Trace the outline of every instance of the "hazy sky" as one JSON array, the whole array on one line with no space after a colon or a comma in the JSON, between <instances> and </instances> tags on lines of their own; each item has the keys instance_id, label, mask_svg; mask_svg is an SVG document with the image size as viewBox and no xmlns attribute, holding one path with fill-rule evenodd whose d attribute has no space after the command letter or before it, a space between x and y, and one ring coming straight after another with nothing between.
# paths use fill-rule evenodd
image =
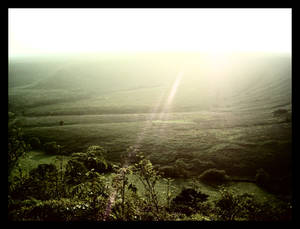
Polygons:
<instances>
[{"instance_id":1,"label":"hazy sky","mask_svg":"<svg viewBox=\"0 0 300 229\"><path fill-rule=\"evenodd\" d=\"M9 57L23 55L56 54L74 52L121 51L207 51L214 53L230 51L246 51L291 52L291 9L9 9Z\"/></svg>"}]
</instances>

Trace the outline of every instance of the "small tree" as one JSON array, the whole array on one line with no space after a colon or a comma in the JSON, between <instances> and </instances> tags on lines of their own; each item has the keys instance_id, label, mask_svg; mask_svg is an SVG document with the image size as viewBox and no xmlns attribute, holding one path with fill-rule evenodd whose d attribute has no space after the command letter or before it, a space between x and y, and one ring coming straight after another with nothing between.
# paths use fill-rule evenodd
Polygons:
<instances>
[{"instance_id":1,"label":"small tree","mask_svg":"<svg viewBox=\"0 0 300 229\"><path fill-rule=\"evenodd\" d=\"M159 219L159 208L158 193L156 187L157 182L161 177L156 170L154 170L152 163L148 160L143 157L145 156L140 155L140 161L134 165L133 170L136 175L143 185L145 189L148 205L152 210L152 208L154 209L150 212L154 214L156 219Z\"/></svg>"},{"instance_id":2,"label":"small tree","mask_svg":"<svg viewBox=\"0 0 300 229\"><path fill-rule=\"evenodd\" d=\"M128 212L130 211L129 207L133 204L128 200L126 198L126 190L136 193L137 189L133 184L128 185L128 175L133 173L131 167L123 167L121 168L115 168L116 174L115 173L113 179L113 183L114 191L115 189L117 196L119 193L120 197L120 201L116 200L116 204L113 208L114 217L117 219L126 220L127 216L128 218Z\"/></svg>"},{"instance_id":3,"label":"small tree","mask_svg":"<svg viewBox=\"0 0 300 229\"><path fill-rule=\"evenodd\" d=\"M175 191L171 189L175 186L172 186L172 181L173 183L174 179L168 178L164 178L162 179L166 182L167 188L166 195L167 205L167 209L170 209L170 207L172 192Z\"/></svg>"}]
</instances>

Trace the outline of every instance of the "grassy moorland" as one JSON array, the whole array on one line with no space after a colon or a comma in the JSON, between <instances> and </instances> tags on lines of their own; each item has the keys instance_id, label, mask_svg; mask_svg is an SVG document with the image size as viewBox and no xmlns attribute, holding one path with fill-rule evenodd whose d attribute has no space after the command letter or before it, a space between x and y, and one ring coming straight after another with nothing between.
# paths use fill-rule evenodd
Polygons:
<instances>
[{"instance_id":1,"label":"grassy moorland","mask_svg":"<svg viewBox=\"0 0 300 229\"><path fill-rule=\"evenodd\" d=\"M73 152L85 152L90 145L100 145L107 151L106 159L114 163L120 163L128 148L132 147L144 153L145 157L150 160L156 170L164 173L166 177L174 178L175 190L174 195L178 194L183 187L189 185L193 178L197 178L208 169L224 170L231 178L230 190L234 187L240 194L250 190L259 198L274 198L278 193L290 194L292 189L288 186L291 176L291 116L292 112L291 97L291 69L289 56L282 55L244 54L229 56L219 59L195 53L167 53L155 54L114 55L92 57L83 56L77 58L65 57L57 60L45 59L11 60L9 66L9 111L16 113L17 123L24 132L25 138L38 137L42 144L54 141L62 147L60 153L64 155L66 162ZM26 171L36 167L40 164L54 162L57 154L37 153L33 150L26 158L20 159L20 164ZM258 169L262 169L268 173L273 183L285 181L287 186L268 190L262 189L253 183ZM198 188L212 196L218 196L219 191L200 182ZM133 176L129 179L143 191L142 185ZM164 188L158 188L161 196ZM160 182L158 186L166 187Z\"/></svg>"}]
</instances>

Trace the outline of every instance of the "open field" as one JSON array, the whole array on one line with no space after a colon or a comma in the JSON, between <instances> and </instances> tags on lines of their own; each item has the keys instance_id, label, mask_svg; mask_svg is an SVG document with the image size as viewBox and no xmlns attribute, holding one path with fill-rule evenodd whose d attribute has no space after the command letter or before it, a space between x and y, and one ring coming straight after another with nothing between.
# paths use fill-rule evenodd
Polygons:
<instances>
[{"instance_id":1,"label":"open field","mask_svg":"<svg viewBox=\"0 0 300 229\"><path fill-rule=\"evenodd\" d=\"M276 162L280 157L287 158L286 162L282 161L282 167L286 169L290 166L288 158L291 148L291 122L275 118L262 115L258 118L252 119L245 115L245 119L224 113L200 113L169 114L168 120L162 121L158 120L142 121L148 118L146 114L134 115L117 115L101 116L87 115L78 117L70 116L61 116L34 118L24 118L24 131L31 136L38 136L44 142L54 140L63 146L65 151L70 153L84 150L90 145L100 145L109 150L109 159L118 161L120 156L130 146L138 144L141 151L148 155L153 163L159 165L167 165L175 163L179 158L187 162L185 169L190 170L195 175L200 174L206 167L201 168L201 161L209 162L219 168L224 168L231 174L239 173L241 175L254 175L256 169L263 167L267 159L269 170L278 169ZM198 164L194 164L195 168L188 168L192 158ZM64 120L64 126L58 126L59 120ZM230 166L227 165L230 160Z\"/></svg>"}]
</instances>

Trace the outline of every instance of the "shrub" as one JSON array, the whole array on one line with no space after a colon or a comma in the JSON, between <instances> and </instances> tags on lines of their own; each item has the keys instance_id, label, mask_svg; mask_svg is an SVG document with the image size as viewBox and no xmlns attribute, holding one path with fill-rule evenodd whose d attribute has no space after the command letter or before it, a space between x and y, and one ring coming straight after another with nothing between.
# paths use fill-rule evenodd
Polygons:
<instances>
[{"instance_id":1,"label":"shrub","mask_svg":"<svg viewBox=\"0 0 300 229\"><path fill-rule=\"evenodd\" d=\"M184 160L183 158L180 158L176 160L174 166L177 172L177 176L182 178L186 178L191 176L190 175L187 170L189 166Z\"/></svg>"},{"instance_id":2,"label":"shrub","mask_svg":"<svg viewBox=\"0 0 300 229\"><path fill-rule=\"evenodd\" d=\"M209 169L205 171L201 174L199 178L203 181L207 183L210 183L217 184L225 182L229 180L229 178L226 174L225 170L219 170L215 168L211 169Z\"/></svg>"},{"instance_id":3,"label":"shrub","mask_svg":"<svg viewBox=\"0 0 300 229\"><path fill-rule=\"evenodd\" d=\"M86 181L87 177L85 175L88 171L92 170L99 173L111 172L113 169L112 163L108 162L105 158L104 156L106 152L102 147L98 146L90 146L85 153L80 152L72 154L72 158L68 162L66 166L65 179L66 177L66 183L70 185L75 185L83 182Z\"/></svg>"},{"instance_id":4,"label":"shrub","mask_svg":"<svg viewBox=\"0 0 300 229\"><path fill-rule=\"evenodd\" d=\"M273 114L274 117L283 115L288 113L289 112L285 109L278 109L274 111Z\"/></svg>"},{"instance_id":5,"label":"shrub","mask_svg":"<svg viewBox=\"0 0 300 229\"><path fill-rule=\"evenodd\" d=\"M173 166L164 166L160 168L158 167L159 170L163 175L165 177L175 178L180 176L181 175L177 173L180 171L176 170Z\"/></svg>"},{"instance_id":6,"label":"shrub","mask_svg":"<svg viewBox=\"0 0 300 229\"><path fill-rule=\"evenodd\" d=\"M240 210L238 214L238 216L244 219L254 221L265 221L269 220L273 218L272 206L268 203L267 202L263 203L261 203L255 200L253 195L251 195L247 193L235 197L239 199L240 205Z\"/></svg>"},{"instance_id":7,"label":"shrub","mask_svg":"<svg viewBox=\"0 0 300 229\"><path fill-rule=\"evenodd\" d=\"M91 216L95 213L91 207L90 203L78 200L70 199L60 199L58 200L54 200L38 201L37 203L26 206L21 207L19 210L11 212L11 216L12 214L16 220L45 221L68 221L91 220Z\"/></svg>"},{"instance_id":8,"label":"shrub","mask_svg":"<svg viewBox=\"0 0 300 229\"><path fill-rule=\"evenodd\" d=\"M227 220L232 221L230 220L235 220L236 215L241 211L241 208L240 201L233 193L229 191L224 188L221 188L220 191L221 197L217 200L215 202L217 216L219 219L227 221Z\"/></svg>"},{"instance_id":9,"label":"shrub","mask_svg":"<svg viewBox=\"0 0 300 229\"><path fill-rule=\"evenodd\" d=\"M94 146L89 146L86 152L88 154L89 154L101 157L105 157L107 153L105 149L103 147L96 145L92 145Z\"/></svg>"},{"instance_id":10,"label":"shrub","mask_svg":"<svg viewBox=\"0 0 300 229\"><path fill-rule=\"evenodd\" d=\"M53 154L58 154L59 152L59 147L56 143L55 141L51 142L48 142L44 144L44 150L46 153Z\"/></svg>"},{"instance_id":11,"label":"shrub","mask_svg":"<svg viewBox=\"0 0 300 229\"><path fill-rule=\"evenodd\" d=\"M177 178L185 178L190 177L190 176L189 172L185 169L187 164L181 159L178 159L175 163L175 165L173 166L168 166L170 165L160 167L158 166L157 165L157 169L161 172L164 177Z\"/></svg>"},{"instance_id":12,"label":"shrub","mask_svg":"<svg viewBox=\"0 0 300 229\"><path fill-rule=\"evenodd\" d=\"M255 179L257 184L263 187L266 187L270 182L270 177L269 175L264 169L260 168L259 170L258 168Z\"/></svg>"},{"instance_id":13,"label":"shrub","mask_svg":"<svg viewBox=\"0 0 300 229\"><path fill-rule=\"evenodd\" d=\"M37 150L41 149L41 143L39 138L37 137L33 137L29 139L29 144L30 144L32 149Z\"/></svg>"},{"instance_id":14,"label":"shrub","mask_svg":"<svg viewBox=\"0 0 300 229\"><path fill-rule=\"evenodd\" d=\"M81 183L86 181L87 177L84 175L89 171L81 161L74 159L70 159L72 160L69 160L66 166L65 177L65 181L67 185L77 185Z\"/></svg>"},{"instance_id":15,"label":"shrub","mask_svg":"<svg viewBox=\"0 0 300 229\"><path fill-rule=\"evenodd\" d=\"M176 160L175 163L175 167L179 169L184 168L182 169L186 169L188 166L188 165L184 160L183 158L180 158Z\"/></svg>"},{"instance_id":16,"label":"shrub","mask_svg":"<svg viewBox=\"0 0 300 229\"><path fill-rule=\"evenodd\" d=\"M190 163L192 166L192 170L196 172L198 174L199 174L211 168L214 168L216 164L211 161L203 161L198 159L194 159L190 161Z\"/></svg>"},{"instance_id":17,"label":"shrub","mask_svg":"<svg viewBox=\"0 0 300 229\"><path fill-rule=\"evenodd\" d=\"M30 171L30 176L39 177L40 179L44 179L48 177L48 176L52 176L55 173L57 173L57 169L55 165L53 164L39 164L38 167Z\"/></svg>"},{"instance_id":18,"label":"shrub","mask_svg":"<svg viewBox=\"0 0 300 229\"><path fill-rule=\"evenodd\" d=\"M98 172L102 173L103 172L111 172L113 169L112 163L111 163L105 159L106 154L106 150L103 148L99 146L91 146L87 149L86 153L73 153L72 155L72 159L82 163L89 170L94 169Z\"/></svg>"}]
</instances>

